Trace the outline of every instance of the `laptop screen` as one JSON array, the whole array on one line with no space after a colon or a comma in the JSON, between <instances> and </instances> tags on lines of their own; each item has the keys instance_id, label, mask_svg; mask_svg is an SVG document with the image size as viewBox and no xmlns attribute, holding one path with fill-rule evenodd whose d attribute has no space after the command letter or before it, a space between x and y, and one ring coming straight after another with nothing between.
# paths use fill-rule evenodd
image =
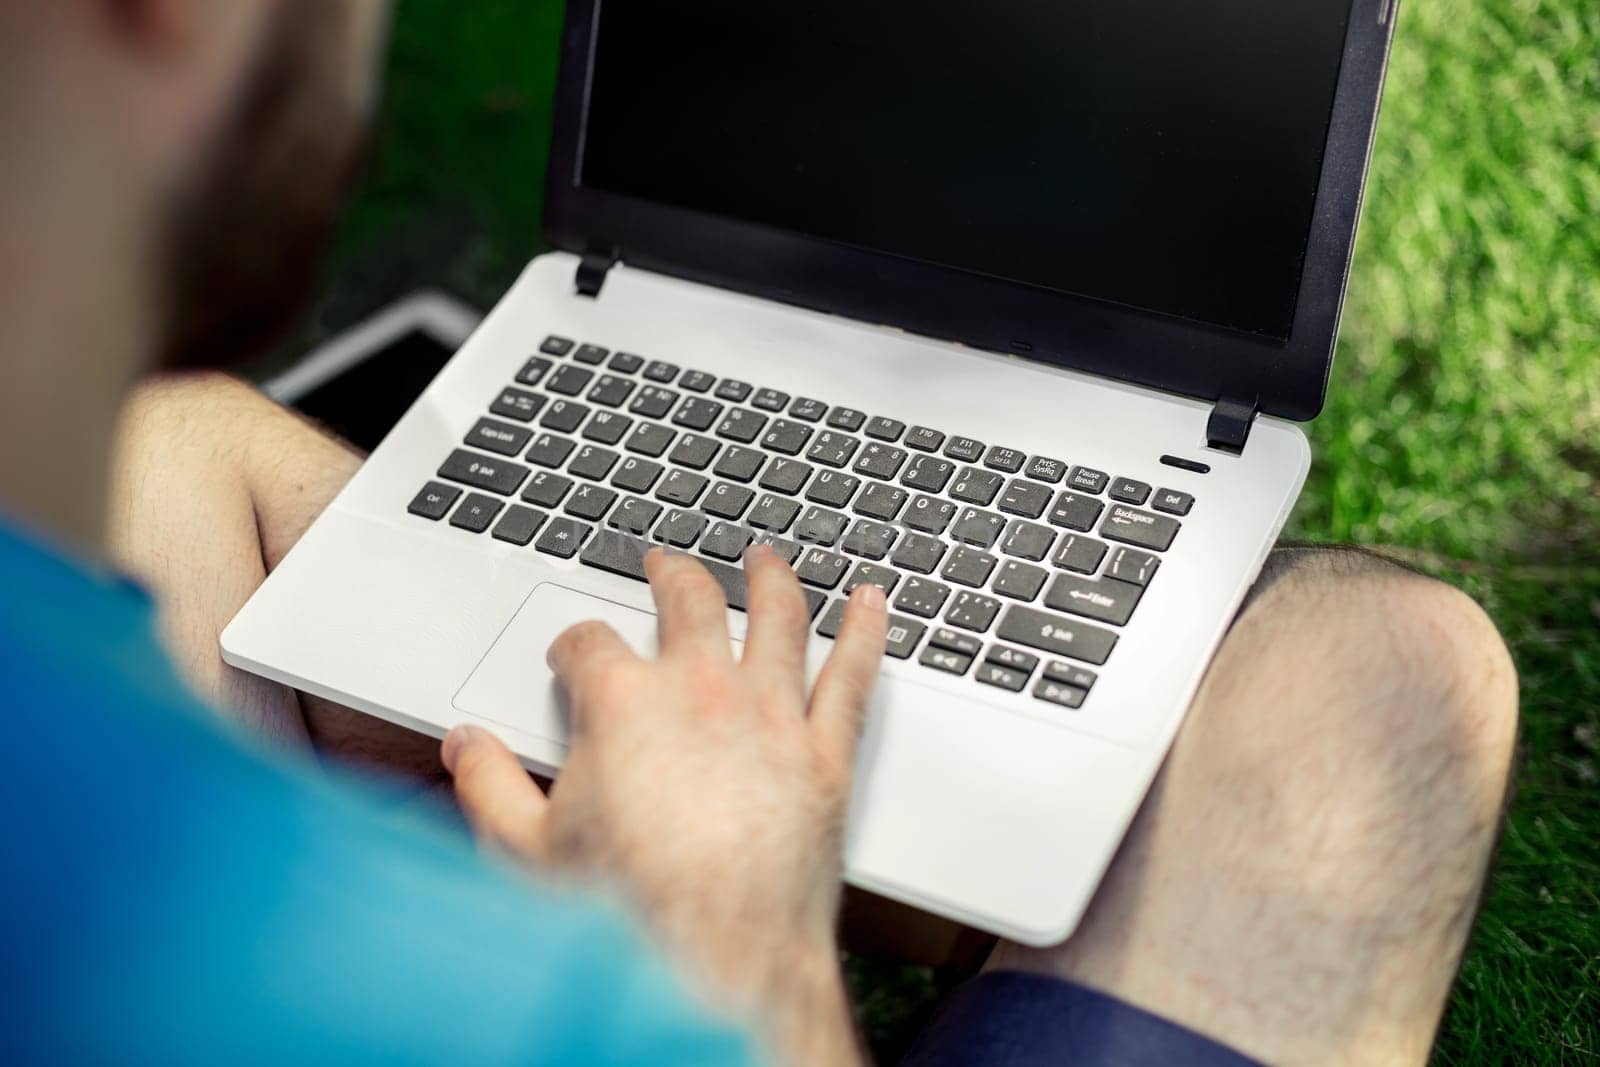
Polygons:
<instances>
[{"instance_id":1,"label":"laptop screen","mask_svg":"<svg viewBox=\"0 0 1600 1067\"><path fill-rule=\"evenodd\" d=\"M1349 0L1101 0L811 0L797 4L742 0L602 0L580 173L581 185L1013 281L1275 338L1290 336L1343 46Z\"/></svg>"}]
</instances>

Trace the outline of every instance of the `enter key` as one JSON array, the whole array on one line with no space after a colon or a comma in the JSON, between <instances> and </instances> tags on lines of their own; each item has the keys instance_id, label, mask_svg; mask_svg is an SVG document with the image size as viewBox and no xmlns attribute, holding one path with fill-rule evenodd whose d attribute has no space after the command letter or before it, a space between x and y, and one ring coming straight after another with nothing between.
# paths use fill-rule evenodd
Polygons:
<instances>
[{"instance_id":1,"label":"enter key","mask_svg":"<svg viewBox=\"0 0 1600 1067\"><path fill-rule=\"evenodd\" d=\"M1094 580L1063 574L1057 576L1046 594L1045 604L1053 609L1120 626L1127 623L1143 592L1141 586L1109 578Z\"/></svg>"}]
</instances>

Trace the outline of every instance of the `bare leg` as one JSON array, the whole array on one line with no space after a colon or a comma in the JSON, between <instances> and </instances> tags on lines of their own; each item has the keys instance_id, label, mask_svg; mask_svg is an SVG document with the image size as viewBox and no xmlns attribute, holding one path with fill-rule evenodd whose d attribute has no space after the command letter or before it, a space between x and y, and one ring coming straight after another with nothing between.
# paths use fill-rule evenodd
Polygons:
<instances>
[{"instance_id":1,"label":"bare leg","mask_svg":"<svg viewBox=\"0 0 1600 1067\"><path fill-rule=\"evenodd\" d=\"M223 628L360 466L360 455L242 383L218 374L161 379L138 389L125 409L117 446L111 500L112 553L119 565L146 585L158 600L163 640L185 677L203 697L267 738L288 744L313 740L324 754L401 771L431 781L443 778L435 741L232 669L222 662L217 640Z\"/></svg>"},{"instance_id":2,"label":"bare leg","mask_svg":"<svg viewBox=\"0 0 1600 1067\"><path fill-rule=\"evenodd\" d=\"M1361 553L1332 550L1279 551L1215 660L1168 761L1077 934L1049 951L1001 944L988 968L1048 972L1115 995L1270 1062L1383 1064L1425 1062L1477 908L1501 813L1516 728L1516 679L1508 654L1486 615L1461 593Z\"/></svg>"}]
</instances>

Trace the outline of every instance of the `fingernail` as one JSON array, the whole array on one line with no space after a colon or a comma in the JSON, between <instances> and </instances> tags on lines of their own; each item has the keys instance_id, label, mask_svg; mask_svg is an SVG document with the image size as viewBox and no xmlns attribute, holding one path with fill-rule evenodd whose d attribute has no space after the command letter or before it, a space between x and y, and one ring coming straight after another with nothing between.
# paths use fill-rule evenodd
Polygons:
<instances>
[{"instance_id":1,"label":"fingernail","mask_svg":"<svg viewBox=\"0 0 1600 1067\"><path fill-rule=\"evenodd\" d=\"M860 587L858 594L857 594L862 604L875 609L882 609L886 607L887 601L886 594L882 588L874 584L868 584Z\"/></svg>"},{"instance_id":2,"label":"fingernail","mask_svg":"<svg viewBox=\"0 0 1600 1067\"><path fill-rule=\"evenodd\" d=\"M764 543L756 543L751 545L746 549L745 556L747 561L752 561L774 554L771 545Z\"/></svg>"},{"instance_id":3,"label":"fingernail","mask_svg":"<svg viewBox=\"0 0 1600 1067\"><path fill-rule=\"evenodd\" d=\"M447 769L454 773L455 764L463 748L476 741L483 735L479 728L469 725L462 725L454 728L448 733L441 747L441 759Z\"/></svg>"}]
</instances>

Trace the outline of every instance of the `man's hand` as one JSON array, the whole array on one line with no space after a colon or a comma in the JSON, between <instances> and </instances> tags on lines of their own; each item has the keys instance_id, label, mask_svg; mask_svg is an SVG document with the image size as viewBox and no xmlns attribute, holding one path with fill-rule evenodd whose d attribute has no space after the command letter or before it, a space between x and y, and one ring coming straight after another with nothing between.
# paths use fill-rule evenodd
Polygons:
<instances>
[{"instance_id":1,"label":"man's hand","mask_svg":"<svg viewBox=\"0 0 1600 1067\"><path fill-rule=\"evenodd\" d=\"M844 1063L857 1057L838 965L834 926L839 901L843 833L859 727L880 667L887 617L883 592L865 585L852 598L831 654L807 698L805 660L809 613L791 569L763 545L746 555L750 622L741 658L733 658L722 589L693 558L652 550L645 562L658 612L660 657L642 660L606 624L585 622L564 633L549 649L549 662L571 697L573 741L562 775L546 799L508 750L486 731L466 726L450 733L442 748L464 810L480 836L538 867L581 878L618 880L655 932L722 1008L749 1018L794 1062Z\"/></svg>"}]
</instances>

